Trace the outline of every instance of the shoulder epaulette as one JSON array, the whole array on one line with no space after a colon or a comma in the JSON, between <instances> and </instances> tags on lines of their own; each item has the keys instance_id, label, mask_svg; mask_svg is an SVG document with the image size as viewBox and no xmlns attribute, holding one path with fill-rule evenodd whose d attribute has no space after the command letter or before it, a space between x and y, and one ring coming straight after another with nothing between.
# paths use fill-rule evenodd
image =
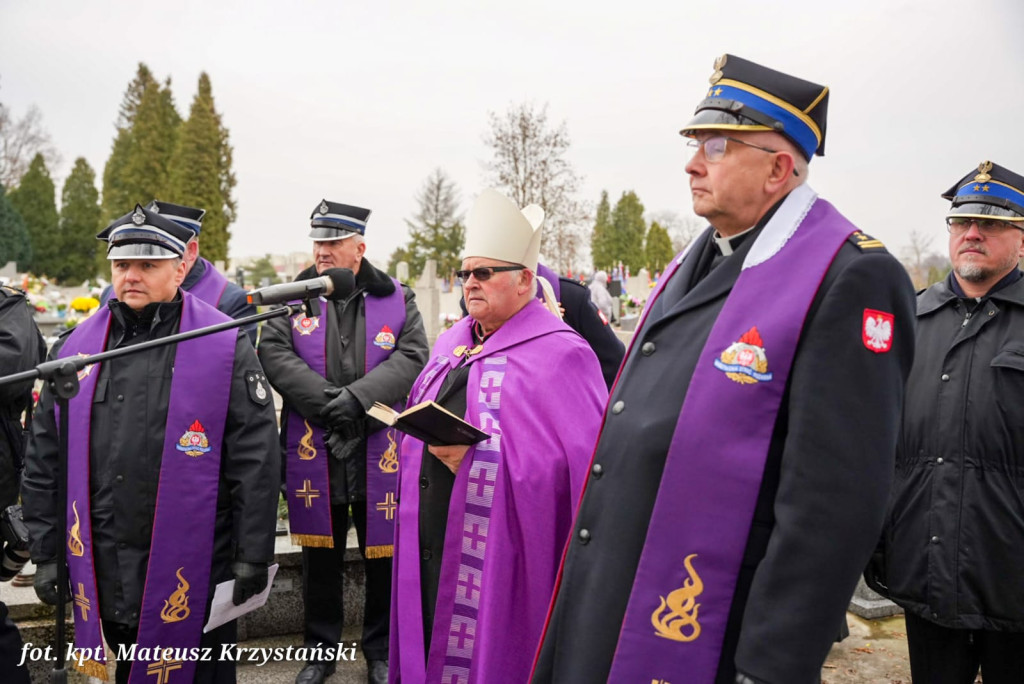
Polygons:
<instances>
[{"instance_id":1,"label":"shoulder epaulette","mask_svg":"<svg viewBox=\"0 0 1024 684\"><path fill-rule=\"evenodd\" d=\"M860 231L855 231L849 236L848 241L862 251L877 250L887 251L884 244L879 240L868 235Z\"/></svg>"}]
</instances>

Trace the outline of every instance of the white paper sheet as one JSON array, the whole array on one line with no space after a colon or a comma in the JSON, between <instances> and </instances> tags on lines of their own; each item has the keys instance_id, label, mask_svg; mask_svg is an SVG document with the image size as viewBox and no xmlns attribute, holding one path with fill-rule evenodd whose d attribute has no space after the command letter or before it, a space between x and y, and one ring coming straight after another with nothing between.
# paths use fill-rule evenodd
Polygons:
<instances>
[{"instance_id":1,"label":"white paper sheet","mask_svg":"<svg viewBox=\"0 0 1024 684\"><path fill-rule=\"evenodd\" d=\"M220 583L216 586L214 596L212 600L209 619L202 632L206 633L262 606L266 603L279 565L275 564L268 566L268 578L267 585L263 591L237 606L233 604L232 597L235 579Z\"/></svg>"}]
</instances>

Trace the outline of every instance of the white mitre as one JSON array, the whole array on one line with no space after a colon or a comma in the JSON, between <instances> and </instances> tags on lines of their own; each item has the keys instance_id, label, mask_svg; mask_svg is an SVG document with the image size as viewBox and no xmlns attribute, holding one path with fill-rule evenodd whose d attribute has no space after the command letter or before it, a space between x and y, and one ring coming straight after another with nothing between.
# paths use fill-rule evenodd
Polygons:
<instances>
[{"instance_id":1,"label":"white mitre","mask_svg":"<svg viewBox=\"0 0 1024 684\"><path fill-rule=\"evenodd\" d=\"M524 266L535 274L538 261L541 239L540 225L543 220L543 210L535 205L530 205L521 211L512 200L496 190L488 188L480 193L468 215L466 222L466 237L463 258L479 257L499 260Z\"/></svg>"}]
</instances>

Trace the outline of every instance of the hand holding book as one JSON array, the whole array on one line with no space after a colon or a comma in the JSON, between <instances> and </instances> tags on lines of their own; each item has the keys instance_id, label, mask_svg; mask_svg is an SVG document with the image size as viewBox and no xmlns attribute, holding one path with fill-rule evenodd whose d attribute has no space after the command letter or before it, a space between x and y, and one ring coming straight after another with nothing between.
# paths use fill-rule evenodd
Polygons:
<instances>
[{"instance_id":1,"label":"hand holding book","mask_svg":"<svg viewBox=\"0 0 1024 684\"><path fill-rule=\"evenodd\" d=\"M400 413L385 405L377 402L366 411L368 415L422 441L429 446L470 445L487 439L489 435L432 401L424 401Z\"/></svg>"}]
</instances>

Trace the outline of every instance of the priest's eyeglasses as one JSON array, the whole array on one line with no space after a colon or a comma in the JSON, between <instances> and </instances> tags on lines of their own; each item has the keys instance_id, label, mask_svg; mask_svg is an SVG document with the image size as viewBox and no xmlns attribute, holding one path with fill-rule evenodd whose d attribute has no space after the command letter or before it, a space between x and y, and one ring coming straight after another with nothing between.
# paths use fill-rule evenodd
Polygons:
<instances>
[{"instance_id":1,"label":"priest's eyeglasses","mask_svg":"<svg viewBox=\"0 0 1024 684\"><path fill-rule=\"evenodd\" d=\"M495 272L503 272L521 270L525 269L525 266L498 266L496 267L480 267L469 270L457 270L456 274L461 283L466 283L471 275L476 278L478 282L485 282L489 280Z\"/></svg>"},{"instance_id":2,"label":"priest's eyeglasses","mask_svg":"<svg viewBox=\"0 0 1024 684\"><path fill-rule=\"evenodd\" d=\"M703 140L692 138L686 141L687 146L697 149L703 147L705 157L708 162L715 163L720 161L725 157L727 146L727 142L732 142L764 151L773 154L780 151L749 143L734 137L721 135L709 137Z\"/></svg>"},{"instance_id":3,"label":"priest's eyeglasses","mask_svg":"<svg viewBox=\"0 0 1024 684\"><path fill-rule=\"evenodd\" d=\"M696 149L703 148L706 161L710 163L716 163L721 161L725 156L727 148L727 143L731 142L763 151L774 154L780 151L750 143L734 137L722 135L718 135L699 140L695 138L691 138L686 141L687 146ZM800 176L795 167L793 171L793 176Z\"/></svg>"},{"instance_id":4,"label":"priest's eyeglasses","mask_svg":"<svg viewBox=\"0 0 1024 684\"><path fill-rule=\"evenodd\" d=\"M995 219L982 219L970 217L947 217L946 222L948 231L951 235L960 236L968 232L972 224L977 226L978 231L982 236L989 237L994 237L1003 234L1007 229L1014 228L1024 231L1024 226L1019 225L1006 221Z\"/></svg>"}]
</instances>

